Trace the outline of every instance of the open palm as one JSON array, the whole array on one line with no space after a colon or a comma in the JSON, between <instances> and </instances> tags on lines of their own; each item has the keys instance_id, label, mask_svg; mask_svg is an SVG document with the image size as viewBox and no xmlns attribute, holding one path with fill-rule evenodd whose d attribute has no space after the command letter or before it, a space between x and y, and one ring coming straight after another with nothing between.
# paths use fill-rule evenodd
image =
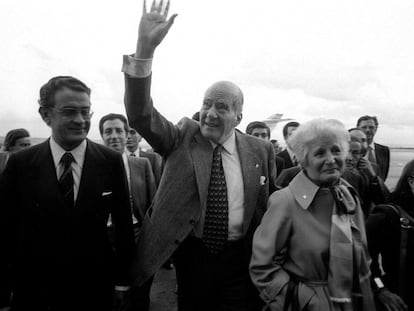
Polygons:
<instances>
[{"instance_id":1,"label":"open palm","mask_svg":"<svg viewBox=\"0 0 414 311\"><path fill-rule=\"evenodd\" d=\"M157 5L155 0L153 2L151 8L149 12L147 12L145 0L144 1L143 15L142 15L139 27L139 44L143 45L147 48L151 49L155 49L165 37L172 25L176 16L176 14L173 15L167 20L168 11L170 2L168 1L163 9L163 0L161 0Z\"/></svg>"}]
</instances>

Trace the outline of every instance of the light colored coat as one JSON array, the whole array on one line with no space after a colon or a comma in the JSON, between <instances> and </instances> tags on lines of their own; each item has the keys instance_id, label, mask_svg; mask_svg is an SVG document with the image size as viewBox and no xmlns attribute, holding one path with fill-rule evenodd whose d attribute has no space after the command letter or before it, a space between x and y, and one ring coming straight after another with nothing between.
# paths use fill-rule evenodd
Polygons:
<instances>
[{"instance_id":1,"label":"light colored coat","mask_svg":"<svg viewBox=\"0 0 414 311\"><path fill-rule=\"evenodd\" d=\"M331 215L333 207L329 206L314 206L314 199L320 188L307 178L301 171L291 182L288 187L274 193L269 200L268 209L254 235L252 259L250 265L250 275L262 298L271 310L282 311L286 297L287 285L292 276L299 280L298 285L298 297L300 310L305 307L309 311L318 311L343 310L330 301L328 287L328 270ZM361 282L365 290L369 283L369 263L365 262L360 265L362 260L366 260L365 255L367 247L363 213L358 203L354 216L352 214L353 249L355 262ZM360 310L375 310L371 293L364 298L364 305L370 306ZM366 267L367 271L363 271Z\"/></svg>"}]
</instances>

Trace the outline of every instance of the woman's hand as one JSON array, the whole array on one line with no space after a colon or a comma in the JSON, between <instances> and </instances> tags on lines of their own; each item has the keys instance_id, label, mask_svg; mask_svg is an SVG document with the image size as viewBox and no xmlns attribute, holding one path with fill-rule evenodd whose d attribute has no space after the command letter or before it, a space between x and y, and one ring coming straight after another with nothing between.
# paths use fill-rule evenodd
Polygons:
<instances>
[{"instance_id":1,"label":"woman's hand","mask_svg":"<svg viewBox=\"0 0 414 311\"><path fill-rule=\"evenodd\" d=\"M384 308L385 310L390 311L404 311L409 310L407 306L401 298L397 295L393 293L386 288L383 288L376 292L376 297L381 304Z\"/></svg>"}]
</instances>

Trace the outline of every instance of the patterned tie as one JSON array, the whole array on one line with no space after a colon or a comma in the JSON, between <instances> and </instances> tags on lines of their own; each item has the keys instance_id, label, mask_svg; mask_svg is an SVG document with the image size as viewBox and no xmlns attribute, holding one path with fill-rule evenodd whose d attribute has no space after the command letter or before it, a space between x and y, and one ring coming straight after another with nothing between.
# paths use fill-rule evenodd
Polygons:
<instances>
[{"instance_id":1,"label":"patterned tie","mask_svg":"<svg viewBox=\"0 0 414 311\"><path fill-rule=\"evenodd\" d=\"M224 147L218 144L214 150L213 156L212 167L207 199L205 220L203 232L203 242L212 254L217 254L223 249L228 238L228 203L226 182L222 162L221 153Z\"/></svg>"},{"instance_id":2,"label":"patterned tie","mask_svg":"<svg viewBox=\"0 0 414 311\"><path fill-rule=\"evenodd\" d=\"M63 166L64 170L59 180L59 186L65 202L69 207L73 207L74 205L74 184L71 163L75 160L70 152L66 152L62 157L60 162Z\"/></svg>"},{"instance_id":3,"label":"patterned tie","mask_svg":"<svg viewBox=\"0 0 414 311\"><path fill-rule=\"evenodd\" d=\"M372 163L376 163L376 162L373 149L371 146L368 146L368 160Z\"/></svg>"}]
</instances>

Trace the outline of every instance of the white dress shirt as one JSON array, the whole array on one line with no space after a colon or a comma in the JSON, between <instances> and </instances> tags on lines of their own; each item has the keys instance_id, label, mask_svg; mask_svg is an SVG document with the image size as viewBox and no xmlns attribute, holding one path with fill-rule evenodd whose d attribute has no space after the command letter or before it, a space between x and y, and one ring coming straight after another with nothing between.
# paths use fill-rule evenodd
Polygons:
<instances>
[{"instance_id":1,"label":"white dress shirt","mask_svg":"<svg viewBox=\"0 0 414 311\"><path fill-rule=\"evenodd\" d=\"M61 146L57 144L55 140L51 137L49 141L52 155L54 163L56 170L56 175L58 180L59 180L64 171L64 165L60 163L62 157L66 152L70 152L75 160L71 163L74 184L74 199L76 203L78 194L81 177L85 156L86 151L87 143L86 139L82 141L82 143L74 149L69 151L64 150Z\"/></svg>"}]
</instances>

